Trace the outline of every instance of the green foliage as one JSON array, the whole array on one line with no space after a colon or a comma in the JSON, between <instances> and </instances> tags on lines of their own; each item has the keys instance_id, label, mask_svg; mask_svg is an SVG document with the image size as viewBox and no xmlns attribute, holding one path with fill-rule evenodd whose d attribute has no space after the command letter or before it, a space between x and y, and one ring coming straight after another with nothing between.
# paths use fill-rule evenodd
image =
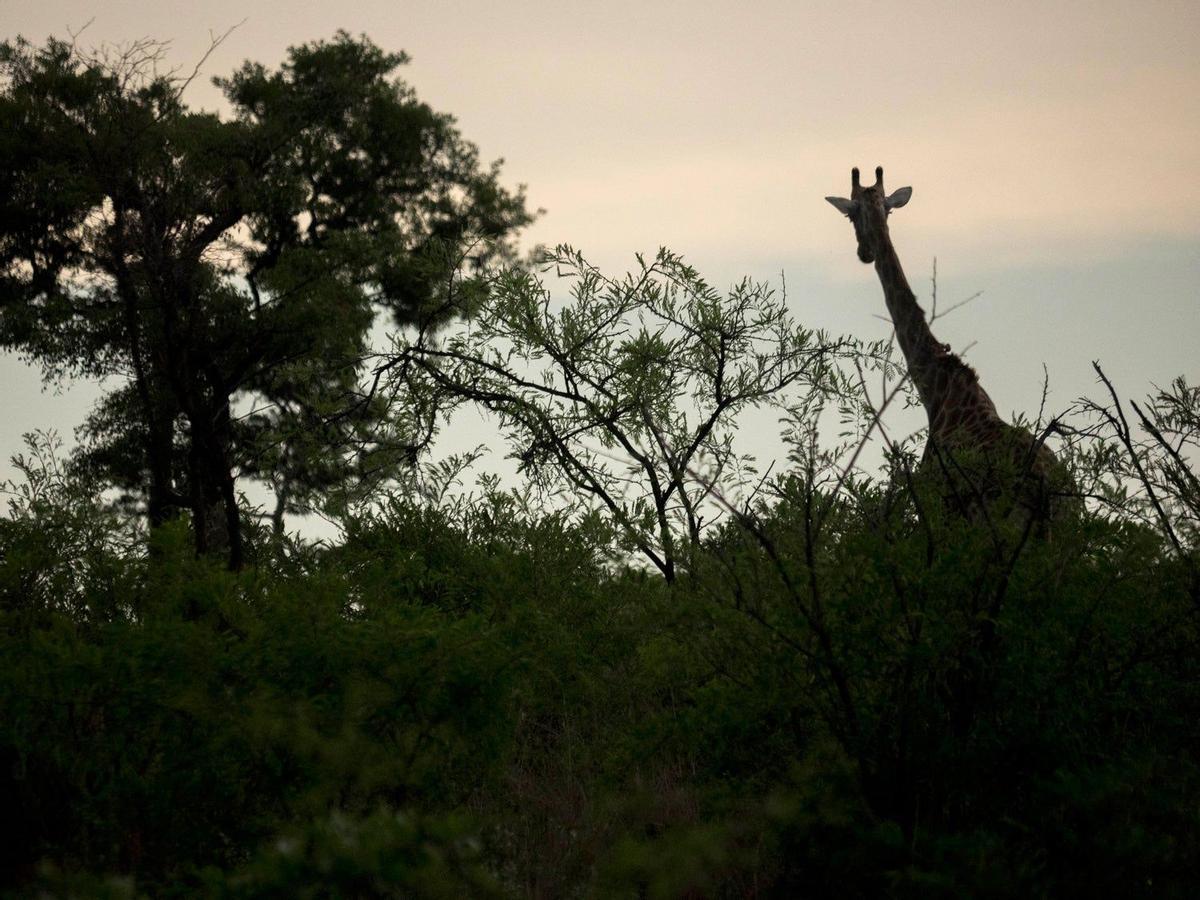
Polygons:
<instances>
[{"instance_id":1,"label":"green foliage","mask_svg":"<svg viewBox=\"0 0 1200 900\"><path fill-rule=\"evenodd\" d=\"M745 280L722 296L676 254L662 248L650 263L638 256L638 270L618 279L605 276L579 252L563 244L542 256L541 269L567 281L571 299L561 304L553 299L544 278L523 270L502 271L491 281L489 294L460 329L439 335L425 330L398 337L387 365L398 391L447 411L468 402L494 412L524 476L563 502L601 511L619 530L625 545L658 569L668 581L721 514L711 497L755 483L757 475L753 457L734 444L738 416L759 407L784 408L787 395L798 390L824 398L843 386L834 362L874 350L800 326L769 286Z\"/></svg>"},{"instance_id":2,"label":"green foliage","mask_svg":"<svg viewBox=\"0 0 1200 900\"><path fill-rule=\"evenodd\" d=\"M312 824L297 835L282 836L232 875L212 873L209 886L215 896L237 898L290 897L331 897L364 898L380 897L451 898L500 896L500 891L479 861L479 842L464 824L450 815L423 821L406 814L380 813L353 822L338 814Z\"/></svg>"},{"instance_id":3,"label":"green foliage","mask_svg":"<svg viewBox=\"0 0 1200 900\"><path fill-rule=\"evenodd\" d=\"M386 478L410 463L424 426L359 391L370 329L381 311L394 323L436 327L464 311L463 300L479 294L483 271L496 260L513 260L513 233L531 221L522 192L501 187L499 164L485 166L448 116L434 111L393 74L407 59L340 32L333 39L293 47L278 71L251 62L218 83L232 107L232 118L190 110L182 98L188 81L162 73L164 46L148 40L94 54L55 39L38 49L21 38L0 45L0 345L24 353L52 378L82 375L107 378L114 388L85 426L81 465L144 503L151 528L161 526L184 510L190 511L198 551L224 555L235 570L244 562L235 474L266 481L276 493L275 531L287 512L311 510L331 491ZM238 402L252 408L251 415L234 415Z\"/></svg>"},{"instance_id":4,"label":"green foliage","mask_svg":"<svg viewBox=\"0 0 1200 900\"><path fill-rule=\"evenodd\" d=\"M1188 595L1188 564L1163 536L1136 522L1085 514L1044 543L935 520L925 529L879 485L833 503L799 473L780 483L751 526L730 521L674 584L615 563L615 532L596 518L573 522L495 490L435 506L396 499L345 520L345 540L236 575L192 557L184 532L165 528L151 555L87 536L114 527L68 476L55 476L52 453L44 466L26 464L31 482L0 527L0 752L4 759L7 887L52 896L466 896L547 895L744 896L1188 896L1200 855L1198 610ZM33 553L39 527L75 560L72 577L35 577L46 558ZM814 512L827 516L818 535L806 522Z\"/></svg>"},{"instance_id":5,"label":"green foliage","mask_svg":"<svg viewBox=\"0 0 1200 900\"><path fill-rule=\"evenodd\" d=\"M6 602L2 638L4 723L0 730L12 803L5 812L22 836L7 851L25 864L50 850L60 864L145 873L150 883L192 885L203 867L239 865L248 851L299 825L307 828L300 853L267 854L254 863L248 883L269 883L294 867L344 867L341 856L355 857L340 821L325 822L331 808L364 821L345 826L366 844L407 846L417 864L438 872L458 857L423 862L425 844L457 831L432 822L430 835L404 818L379 819L376 810L457 804L493 777L512 729L507 703L518 658L496 630L474 615L449 615L416 600L364 611L356 608L352 587L337 573L294 581L286 577L232 576L192 559L182 547L147 569L142 560L126 560L127 609L137 611L89 629L68 613L43 608L35 621L27 609Z\"/></svg>"},{"instance_id":6,"label":"green foliage","mask_svg":"<svg viewBox=\"0 0 1200 900\"><path fill-rule=\"evenodd\" d=\"M860 348L802 329L767 289L747 283L722 297L667 251L626 280L607 280L566 247L553 255L575 292L561 310L527 271L482 278L453 249L468 229L500 239L526 215L450 126L387 76L403 59L345 35L296 49L277 73L249 64L222 84L238 112L231 122L185 111L170 80L116 75L64 45L1 47L0 150L17 188L2 203L0 338L67 372L148 367L102 406L91 426L110 441L91 466L62 466L52 437L32 435L0 527L0 799L0 892L55 897L764 896L797 897L1193 897L1200 868L1200 485L1195 476L1200 397L1182 378L1128 414L1111 383L1105 402L1081 402L1061 455L1082 495L1042 533L1004 512L1005 484L956 511L937 472L914 468L908 444L890 444L883 478L862 470L860 453L899 385L886 346ZM412 459L407 416L363 430L336 414L354 379L322 365L360 349L375 304L419 326L383 363L359 421L383 422L382 396L404 386L426 436L447 407L474 401L498 413L531 482L507 493L485 477L474 494L451 490L475 455L410 467L397 494L349 491L328 444L346 440L379 466ZM320 501L342 528L338 542L312 546L251 530L249 567L219 567L176 516L152 516L149 535L103 488L137 493L141 472L111 480L112 469L164 460L164 509L203 438L232 488L232 448L302 508ZM162 271L136 253L127 272L95 265L100 244L146 234L152 220L192 247L189 343L166 340ZM783 413L790 468L760 479L733 446L738 413L765 404ZM248 230L240 269L217 266L201 251L238 222ZM177 187L140 210L114 203L115 187L146 194L142 178ZM234 426L228 401L240 392L279 403ZM839 415L842 444L820 440L824 413ZM886 400L870 403L866 373L883 375ZM470 312L470 329L437 331L453 312ZM201 434L213 410L225 416L225 434ZM189 394L187 374L226 385ZM275 438L296 427L307 434L281 450Z\"/></svg>"},{"instance_id":7,"label":"green foliage","mask_svg":"<svg viewBox=\"0 0 1200 900\"><path fill-rule=\"evenodd\" d=\"M99 625L127 614L128 557L136 558L139 530L97 501L98 485L69 471L60 456L61 441L55 434L42 432L24 435L28 452L12 458L21 482L0 482L0 495L7 497L7 514L0 518L0 597L8 614L38 620L49 613L64 613L80 626Z\"/></svg>"}]
</instances>

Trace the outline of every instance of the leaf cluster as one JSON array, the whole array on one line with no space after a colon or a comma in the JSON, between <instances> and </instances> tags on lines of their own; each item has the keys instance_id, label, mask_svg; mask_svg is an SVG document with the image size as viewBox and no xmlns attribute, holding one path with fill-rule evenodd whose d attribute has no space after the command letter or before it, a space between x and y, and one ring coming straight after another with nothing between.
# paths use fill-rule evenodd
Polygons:
<instances>
[{"instance_id":1,"label":"leaf cluster","mask_svg":"<svg viewBox=\"0 0 1200 900\"><path fill-rule=\"evenodd\" d=\"M237 576L190 556L185 533L165 528L156 554L86 535L115 534L102 506L45 455L0 531L0 751L5 757L6 830L21 837L4 845L8 888L57 895L581 896L615 894L738 896L753 890L796 896L1188 896L1197 862L1199 628L1186 563L1161 530L1090 510L1040 542L934 515L923 528L886 482L827 493L837 482L797 469L754 505L752 523L732 515L704 540L673 583L622 562L614 523L539 507L532 495L489 488L452 498L440 491L345 512L343 540L327 548L292 547ZM64 576L38 579L48 555L32 555L40 534L56 534ZM455 464L429 477L458 478Z\"/></svg>"}]
</instances>

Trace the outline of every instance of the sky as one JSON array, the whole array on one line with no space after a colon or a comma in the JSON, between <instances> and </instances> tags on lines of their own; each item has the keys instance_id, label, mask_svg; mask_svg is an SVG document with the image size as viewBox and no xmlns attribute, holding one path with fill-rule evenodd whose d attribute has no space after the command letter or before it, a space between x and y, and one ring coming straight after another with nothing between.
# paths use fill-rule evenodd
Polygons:
<instances>
[{"instance_id":1,"label":"sky","mask_svg":"<svg viewBox=\"0 0 1200 900\"><path fill-rule=\"evenodd\" d=\"M86 27L79 42L94 45L148 37L171 41L170 60L190 70L216 35L238 26L205 62L204 76L226 75L246 59L278 66L290 46L348 30L413 58L400 74L435 109L452 113L486 159L504 157L507 184L526 183L530 205L547 211L526 234L525 245L571 243L609 274L621 274L662 245L679 252L717 287L749 277L786 285L790 310L801 323L871 340L890 333L875 273L857 261L852 227L822 197L849 192L849 168L884 166L888 189L911 184L914 199L890 219L893 240L918 298L927 303L935 257L942 308L981 291L980 297L936 324L937 335L973 363L1002 415L1037 414L1045 366L1053 412L1081 395L1100 396L1091 362L1098 359L1124 395L1137 398L1180 374L1200 382L1200 5L1166 0L1067 2L736 2L405 2L37 0L0 0L0 37L23 35L36 43ZM0 354L0 461L20 449L22 432L52 426L68 438L97 395L95 386L43 389L37 370ZM192 106L221 111L222 95L201 77L186 95Z\"/></svg>"}]
</instances>

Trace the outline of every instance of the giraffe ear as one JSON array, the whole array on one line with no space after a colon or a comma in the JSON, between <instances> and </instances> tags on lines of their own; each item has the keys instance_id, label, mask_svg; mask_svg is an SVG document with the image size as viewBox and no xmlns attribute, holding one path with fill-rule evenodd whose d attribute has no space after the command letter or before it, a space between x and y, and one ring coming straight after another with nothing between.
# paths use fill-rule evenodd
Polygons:
<instances>
[{"instance_id":1,"label":"giraffe ear","mask_svg":"<svg viewBox=\"0 0 1200 900\"><path fill-rule=\"evenodd\" d=\"M906 186L897 190L887 197L885 201L885 206L888 210L898 208L907 204L912 194L912 187Z\"/></svg>"},{"instance_id":2,"label":"giraffe ear","mask_svg":"<svg viewBox=\"0 0 1200 900\"><path fill-rule=\"evenodd\" d=\"M854 201L839 197L828 196L824 198L840 212L847 216L851 216L858 204Z\"/></svg>"}]
</instances>

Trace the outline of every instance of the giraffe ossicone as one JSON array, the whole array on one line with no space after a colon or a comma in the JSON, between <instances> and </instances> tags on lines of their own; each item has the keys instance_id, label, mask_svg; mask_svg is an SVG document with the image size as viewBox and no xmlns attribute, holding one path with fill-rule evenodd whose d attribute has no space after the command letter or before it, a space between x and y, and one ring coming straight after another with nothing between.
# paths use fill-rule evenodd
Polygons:
<instances>
[{"instance_id":1,"label":"giraffe ossicone","mask_svg":"<svg viewBox=\"0 0 1200 900\"><path fill-rule=\"evenodd\" d=\"M850 199L828 195L825 199L841 212L849 218L853 218L857 210L858 198L862 191L858 168L853 168L852 173L852 195ZM884 207L887 212L905 205L911 197L913 189L909 186L905 186L888 195L884 194ZM876 182L872 189L883 195L883 174L882 167L876 167Z\"/></svg>"},{"instance_id":2,"label":"giraffe ossicone","mask_svg":"<svg viewBox=\"0 0 1200 900\"><path fill-rule=\"evenodd\" d=\"M1012 507L1034 517L1041 531L1062 508L1074 489L1065 468L1040 438L1001 419L974 369L931 333L929 324L906 279L888 230L889 213L909 202L913 189L904 186L891 194L885 193L882 167L876 167L874 185L862 185L858 168L851 169L851 197L826 197L827 201L851 220L855 230L860 261L874 264L909 374L928 416L929 432L922 466L945 474L959 512L970 518L1006 497Z\"/></svg>"}]
</instances>

